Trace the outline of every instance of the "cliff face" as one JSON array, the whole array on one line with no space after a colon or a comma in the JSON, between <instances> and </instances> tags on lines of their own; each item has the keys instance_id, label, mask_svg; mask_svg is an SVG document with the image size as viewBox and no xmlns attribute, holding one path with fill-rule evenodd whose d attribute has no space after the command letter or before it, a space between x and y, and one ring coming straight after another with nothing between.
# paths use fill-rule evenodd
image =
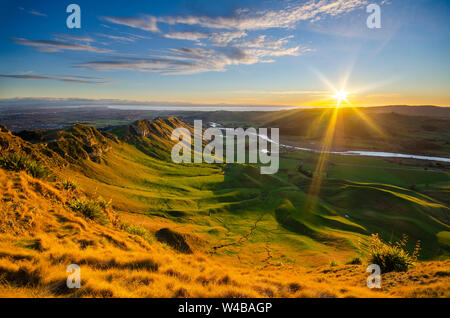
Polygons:
<instances>
[{"instance_id":1,"label":"cliff face","mask_svg":"<svg viewBox=\"0 0 450 318\"><path fill-rule=\"evenodd\" d=\"M101 132L95 128L87 125L78 124L70 128L52 133L51 141L35 143L23 139L21 134L15 135L8 130L5 126L0 126L0 153L23 153L35 159L51 165L63 165L80 163L83 160L88 160L99 163L103 161L103 155L112 150L112 145L120 142L117 137L106 132ZM129 125L126 129L126 134L123 141L134 145L146 154L162 160L168 160L170 157L171 149L175 143L171 138L173 130L177 128L185 128L192 132L194 128L175 117L161 118L153 120L139 120Z\"/></svg>"},{"instance_id":2,"label":"cliff face","mask_svg":"<svg viewBox=\"0 0 450 318\"><path fill-rule=\"evenodd\" d=\"M127 130L127 134L124 138L125 141L134 145L143 152L150 156L163 160L169 160L172 147L176 142L171 140L171 136L174 129L179 128L187 128L193 135L193 127L187 124L175 117L169 117L167 118L158 118L154 120L139 120L129 125Z\"/></svg>"},{"instance_id":3,"label":"cliff face","mask_svg":"<svg viewBox=\"0 0 450 318\"><path fill-rule=\"evenodd\" d=\"M133 123L129 127L129 133L142 137L149 137L147 138L155 137L164 138L170 141L171 137L172 131L177 128L186 128L192 131L192 127L175 117L170 117L166 118L158 118L154 120L139 120Z\"/></svg>"},{"instance_id":4,"label":"cliff face","mask_svg":"<svg viewBox=\"0 0 450 318\"><path fill-rule=\"evenodd\" d=\"M48 144L48 147L70 162L75 162L81 160L90 160L96 162L101 162L103 154L111 150L112 147L111 142L118 142L117 138L111 135L102 133L93 127L92 127L79 124L69 129L61 132L60 131L58 139Z\"/></svg>"},{"instance_id":5,"label":"cliff face","mask_svg":"<svg viewBox=\"0 0 450 318\"><path fill-rule=\"evenodd\" d=\"M44 144L33 144L13 134L4 126L0 126L0 155L5 156L13 154L18 154L25 155L33 160L38 161L42 163L47 166L57 167L66 165L67 163L63 158L50 149Z\"/></svg>"}]
</instances>

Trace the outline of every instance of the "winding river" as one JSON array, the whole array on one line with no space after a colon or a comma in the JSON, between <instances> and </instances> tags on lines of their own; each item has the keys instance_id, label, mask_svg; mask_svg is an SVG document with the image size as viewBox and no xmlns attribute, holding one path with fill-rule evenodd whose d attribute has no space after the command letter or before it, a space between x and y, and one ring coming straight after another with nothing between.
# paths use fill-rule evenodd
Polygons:
<instances>
[{"instance_id":1,"label":"winding river","mask_svg":"<svg viewBox=\"0 0 450 318\"><path fill-rule=\"evenodd\" d=\"M440 157L424 156L420 155L406 154L385 152L367 151L327 151L326 153L343 155L356 156L380 157L387 158L398 158L413 159L433 161L444 162L450 163L450 158ZM291 149L307 151L320 153L324 151L311 148L300 147L278 143L278 146ZM211 122L209 124L211 127L218 128L222 130L232 129L234 128L226 128L217 123ZM266 135L256 134L261 138L266 140L271 143L277 143L272 140Z\"/></svg>"}]
</instances>

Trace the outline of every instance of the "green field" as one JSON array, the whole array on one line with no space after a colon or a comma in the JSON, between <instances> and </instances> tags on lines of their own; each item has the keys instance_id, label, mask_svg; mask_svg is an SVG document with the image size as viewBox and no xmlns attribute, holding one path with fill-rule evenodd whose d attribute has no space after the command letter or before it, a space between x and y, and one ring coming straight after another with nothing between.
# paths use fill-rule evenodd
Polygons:
<instances>
[{"instance_id":1,"label":"green field","mask_svg":"<svg viewBox=\"0 0 450 318\"><path fill-rule=\"evenodd\" d=\"M447 258L449 254L449 242L450 224L448 203L444 202L450 183L449 173L426 170L420 167L398 165L381 159L335 155L330 156L318 197L308 195L312 180L304 171L314 171L318 158L317 154L300 151L283 154L280 161L280 171L275 175L261 175L259 167L242 164L189 164L177 165L142 152L143 147L121 142L114 145L112 150L105 154L102 163L86 161L78 169L70 168L62 172L75 178L86 192L95 193L113 202L113 207L126 218L131 214L143 222L149 218L156 222L169 222L178 228L188 230L206 243L201 246L203 251L225 256L234 255L244 255L242 262L258 263L269 253L272 261L282 264L294 262L312 266L335 261L343 263L355 256L364 255L365 243L371 233L378 233L386 240L399 240L405 233L410 238L408 248L412 249L419 239L422 247L421 259Z\"/></svg>"}]
</instances>

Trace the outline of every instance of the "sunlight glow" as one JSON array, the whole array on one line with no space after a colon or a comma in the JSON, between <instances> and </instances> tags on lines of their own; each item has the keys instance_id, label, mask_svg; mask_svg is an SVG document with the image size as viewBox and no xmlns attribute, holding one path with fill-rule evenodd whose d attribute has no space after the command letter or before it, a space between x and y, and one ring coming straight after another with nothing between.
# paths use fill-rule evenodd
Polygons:
<instances>
[{"instance_id":1,"label":"sunlight glow","mask_svg":"<svg viewBox=\"0 0 450 318\"><path fill-rule=\"evenodd\" d=\"M341 91L336 91L335 95L332 97L337 100L337 107L339 107L340 106L342 101L344 101L348 104L350 104L347 98L348 98L349 93L343 90L339 90Z\"/></svg>"},{"instance_id":2,"label":"sunlight glow","mask_svg":"<svg viewBox=\"0 0 450 318\"><path fill-rule=\"evenodd\" d=\"M312 215L316 214L319 207L318 196L321 190L323 184L327 177L327 173L330 157L335 139L336 127L339 121L352 114L356 114L370 129L376 132L381 138L386 139L386 136L380 128L367 116L357 108L352 105L348 99L349 95L354 94L355 90L351 93L345 90L350 71L338 90L325 76L316 70L314 71L326 86L327 85L334 94L328 95L328 104L331 98L336 101L334 108L328 111L324 111L320 117L315 119L314 125L308 129L308 135L312 133L316 126L320 127L320 123L328 119L327 127L321 143L321 150L317 160L313 176L309 187L308 194L305 204L305 210L310 212ZM349 106L348 109L342 109L341 105L343 101Z\"/></svg>"}]
</instances>

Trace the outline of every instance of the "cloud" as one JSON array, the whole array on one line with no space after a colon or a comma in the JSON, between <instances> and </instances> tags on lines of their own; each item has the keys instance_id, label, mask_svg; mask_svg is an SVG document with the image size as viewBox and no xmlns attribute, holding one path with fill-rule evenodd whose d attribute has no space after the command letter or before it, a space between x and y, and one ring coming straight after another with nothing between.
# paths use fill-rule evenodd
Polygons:
<instances>
[{"instance_id":1,"label":"cloud","mask_svg":"<svg viewBox=\"0 0 450 318\"><path fill-rule=\"evenodd\" d=\"M139 17L103 17L102 19L106 21L114 24L123 25L130 27L139 29L152 32L159 32L157 25L157 20L155 17L148 15L143 15Z\"/></svg>"},{"instance_id":2,"label":"cloud","mask_svg":"<svg viewBox=\"0 0 450 318\"><path fill-rule=\"evenodd\" d=\"M59 38L63 38L76 41L85 42L94 42L94 39L90 37L80 37L72 35L57 33L56 33L53 35Z\"/></svg>"},{"instance_id":3,"label":"cloud","mask_svg":"<svg viewBox=\"0 0 450 318\"><path fill-rule=\"evenodd\" d=\"M165 38L172 39L184 40L193 41L198 41L202 39L206 39L210 36L209 35L208 33L198 32L176 32L172 33L169 33L164 35Z\"/></svg>"},{"instance_id":4,"label":"cloud","mask_svg":"<svg viewBox=\"0 0 450 318\"><path fill-rule=\"evenodd\" d=\"M243 31L238 31L236 32L220 32L212 33L209 39L216 45L220 46L224 46L228 44L236 39L241 38L247 36L247 33Z\"/></svg>"},{"instance_id":5,"label":"cloud","mask_svg":"<svg viewBox=\"0 0 450 318\"><path fill-rule=\"evenodd\" d=\"M127 70L147 72L156 72L165 75L173 75L190 74L214 71L225 71L229 66L236 65L249 65L257 63L270 63L275 61L269 57L275 57L289 55L299 55L307 52L307 49L299 47L287 48L281 46L276 49L270 48L254 48L250 49L233 46L228 47L208 48L173 48L168 50L165 54L159 55L155 55L149 58L137 58L119 57L115 59L94 61L83 63L76 65L77 68L89 69L98 71L113 70Z\"/></svg>"},{"instance_id":6,"label":"cloud","mask_svg":"<svg viewBox=\"0 0 450 318\"><path fill-rule=\"evenodd\" d=\"M214 45L219 46L225 46L234 40L240 38L247 36L247 33L243 31L231 32L216 32L212 33L206 32L194 32L188 31L186 32L176 32L164 34L164 38L183 40L193 41L198 42L201 40L207 40L211 41Z\"/></svg>"},{"instance_id":7,"label":"cloud","mask_svg":"<svg viewBox=\"0 0 450 318\"><path fill-rule=\"evenodd\" d=\"M191 74L210 71L224 71L226 66L237 64L252 64L258 61L241 50L236 48L230 48L218 51L213 49L195 48L182 48L180 49L171 49L168 55L158 56L147 58L134 58L122 57L114 60L94 61L80 64L75 67L100 71L111 70L129 70L147 72L156 72L164 75L185 74Z\"/></svg>"},{"instance_id":8,"label":"cloud","mask_svg":"<svg viewBox=\"0 0 450 318\"><path fill-rule=\"evenodd\" d=\"M305 3L290 5L283 9L277 10L265 10L254 12L244 9L236 10L235 15L230 17L220 17L196 16L192 15L184 16L167 16L157 17L149 15L143 15L139 17L104 17L103 19L111 23L125 25L131 27L153 32L159 32L158 23L164 23L170 25L176 25L180 24L193 26L195 25L212 29L241 30L241 31L262 30L272 28L292 28L298 21L316 21L327 16L335 16L351 12L362 8L368 3L367 0L311 0Z\"/></svg>"},{"instance_id":9,"label":"cloud","mask_svg":"<svg viewBox=\"0 0 450 318\"><path fill-rule=\"evenodd\" d=\"M113 51L107 49L103 49L92 46L85 44L78 44L70 43L65 41L53 40L30 40L22 38L12 38L11 40L19 44L27 46L31 46L42 52L58 52L66 50L91 52L98 53L112 53Z\"/></svg>"},{"instance_id":10,"label":"cloud","mask_svg":"<svg viewBox=\"0 0 450 318\"><path fill-rule=\"evenodd\" d=\"M47 14L42 13L35 10L26 10L25 8L21 7L17 8L22 11L24 11L30 14L38 16L47 17L48 17Z\"/></svg>"},{"instance_id":11,"label":"cloud","mask_svg":"<svg viewBox=\"0 0 450 318\"><path fill-rule=\"evenodd\" d=\"M77 68L89 69L98 71L113 70L126 70L146 72L155 72L165 74L176 74L187 73L196 68L196 63L192 61L184 60L160 58L137 58L122 57L112 60L93 61L76 65Z\"/></svg>"},{"instance_id":12,"label":"cloud","mask_svg":"<svg viewBox=\"0 0 450 318\"><path fill-rule=\"evenodd\" d=\"M95 35L107 38L113 40L125 42L135 42L135 39L131 37L127 37L114 35L105 34L101 33L98 33Z\"/></svg>"},{"instance_id":13,"label":"cloud","mask_svg":"<svg viewBox=\"0 0 450 318\"><path fill-rule=\"evenodd\" d=\"M329 95L330 93L329 91L309 90L294 90L276 91L272 91L266 90L262 91L256 90L236 90L231 92L238 94L247 94L268 95Z\"/></svg>"},{"instance_id":14,"label":"cloud","mask_svg":"<svg viewBox=\"0 0 450 318\"><path fill-rule=\"evenodd\" d=\"M87 84L95 84L99 85L110 84L110 82L101 78L92 77L86 76L53 76L37 75L15 74L0 74L0 78L24 79L27 80L54 80L64 82L80 83Z\"/></svg>"}]
</instances>

